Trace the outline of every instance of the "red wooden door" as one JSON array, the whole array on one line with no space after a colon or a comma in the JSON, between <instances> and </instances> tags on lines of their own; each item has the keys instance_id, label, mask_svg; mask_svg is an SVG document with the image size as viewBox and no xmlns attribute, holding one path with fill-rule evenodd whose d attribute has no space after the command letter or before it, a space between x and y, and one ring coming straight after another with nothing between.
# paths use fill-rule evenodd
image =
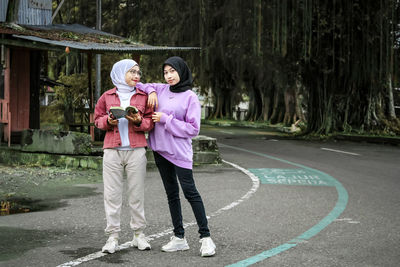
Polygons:
<instances>
[{"instance_id":1,"label":"red wooden door","mask_svg":"<svg viewBox=\"0 0 400 267\"><path fill-rule=\"evenodd\" d=\"M11 131L20 131L25 129L29 129L30 107L30 54L28 49L19 48L11 49L11 56L10 89L10 101L11 123Z\"/></svg>"}]
</instances>

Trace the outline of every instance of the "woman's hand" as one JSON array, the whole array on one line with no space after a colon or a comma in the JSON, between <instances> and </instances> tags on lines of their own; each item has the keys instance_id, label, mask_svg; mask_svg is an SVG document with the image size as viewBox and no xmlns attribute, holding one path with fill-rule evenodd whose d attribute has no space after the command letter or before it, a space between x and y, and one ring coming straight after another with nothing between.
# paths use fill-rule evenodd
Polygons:
<instances>
[{"instance_id":1,"label":"woman's hand","mask_svg":"<svg viewBox=\"0 0 400 267\"><path fill-rule=\"evenodd\" d=\"M139 113L134 113L136 114L128 113L130 114L125 116L126 118L127 119L137 126L141 125L142 119Z\"/></svg>"},{"instance_id":2,"label":"woman's hand","mask_svg":"<svg viewBox=\"0 0 400 267\"><path fill-rule=\"evenodd\" d=\"M163 114L163 112L154 112L152 116L153 123L154 122L160 122L160 120Z\"/></svg>"},{"instance_id":3,"label":"woman's hand","mask_svg":"<svg viewBox=\"0 0 400 267\"><path fill-rule=\"evenodd\" d=\"M107 119L108 124L112 126L116 126L118 125L118 121L117 119L113 119L111 116L113 115L109 115Z\"/></svg>"},{"instance_id":4,"label":"woman's hand","mask_svg":"<svg viewBox=\"0 0 400 267\"><path fill-rule=\"evenodd\" d=\"M152 108L157 108L158 106L158 98L156 92L153 92L148 95L148 99L147 104Z\"/></svg>"}]
</instances>

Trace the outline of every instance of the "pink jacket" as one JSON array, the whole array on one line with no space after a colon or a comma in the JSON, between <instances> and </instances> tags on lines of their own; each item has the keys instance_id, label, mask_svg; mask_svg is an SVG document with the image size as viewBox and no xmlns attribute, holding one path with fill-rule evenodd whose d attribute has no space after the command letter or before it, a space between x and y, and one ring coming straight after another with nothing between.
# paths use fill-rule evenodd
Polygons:
<instances>
[{"instance_id":1,"label":"pink jacket","mask_svg":"<svg viewBox=\"0 0 400 267\"><path fill-rule=\"evenodd\" d=\"M112 126L108 124L107 119L108 116L107 111L113 106L120 106L120 101L115 88L113 88L105 92L99 99L95 107L95 126L98 128L106 131L103 148L115 148L121 146L121 141L119 131L117 126ZM129 137L131 148L140 147L146 147L147 144L144 132L149 131L155 126L151 118L153 111L151 108L146 105L147 101L147 94L136 88L136 94L133 95L130 101L130 105L136 106L142 118L142 122L140 126L137 126L130 122L129 123Z\"/></svg>"}]
</instances>

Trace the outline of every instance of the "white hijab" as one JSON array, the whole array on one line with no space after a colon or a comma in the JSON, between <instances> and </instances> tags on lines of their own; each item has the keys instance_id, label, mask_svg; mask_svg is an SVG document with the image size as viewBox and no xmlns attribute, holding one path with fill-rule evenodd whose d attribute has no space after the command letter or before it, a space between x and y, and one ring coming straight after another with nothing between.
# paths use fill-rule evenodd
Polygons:
<instances>
[{"instance_id":1,"label":"white hijab","mask_svg":"<svg viewBox=\"0 0 400 267\"><path fill-rule=\"evenodd\" d=\"M125 78L125 76L128 70L129 70L136 65L138 65L138 63L133 60L129 59L124 59L119 61L114 64L110 74L112 81L112 83L116 86L118 91L122 93L129 93L134 91L135 87L134 86L130 86L126 83Z\"/></svg>"}]
</instances>

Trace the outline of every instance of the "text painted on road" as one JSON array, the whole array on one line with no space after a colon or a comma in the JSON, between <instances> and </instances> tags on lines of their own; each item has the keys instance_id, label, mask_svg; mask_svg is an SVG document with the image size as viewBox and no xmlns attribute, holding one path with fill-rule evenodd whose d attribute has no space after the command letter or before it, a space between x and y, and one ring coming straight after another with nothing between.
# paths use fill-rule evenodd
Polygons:
<instances>
[{"instance_id":1,"label":"text painted on road","mask_svg":"<svg viewBox=\"0 0 400 267\"><path fill-rule=\"evenodd\" d=\"M256 175L260 180L261 184L271 184L294 185L298 185L321 186L335 186L332 182L332 180L324 176L324 174L319 172L315 172L309 169L288 169L266 168L260 169L249 169L249 171Z\"/></svg>"}]
</instances>

